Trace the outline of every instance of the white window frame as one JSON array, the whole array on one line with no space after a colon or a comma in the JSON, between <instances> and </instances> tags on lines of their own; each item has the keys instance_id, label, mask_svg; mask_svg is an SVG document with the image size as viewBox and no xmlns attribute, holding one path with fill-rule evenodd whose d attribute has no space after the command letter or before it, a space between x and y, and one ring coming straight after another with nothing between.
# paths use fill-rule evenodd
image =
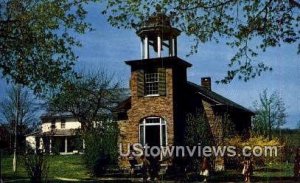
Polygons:
<instances>
[{"instance_id":1,"label":"white window frame","mask_svg":"<svg viewBox=\"0 0 300 183\"><path fill-rule=\"evenodd\" d=\"M149 126L159 126L160 130L160 147L164 147L167 146L168 142L167 130L167 126L166 122L163 118L159 117L147 117L143 119L139 125L139 142L144 146L146 145L146 141L145 143L146 137L146 127ZM157 123L147 123L147 119L159 119L159 122ZM165 126L165 144L162 144L163 140L162 138L163 136L162 127ZM143 136L142 141L144 142L141 142L141 127L143 131Z\"/></svg>"},{"instance_id":2,"label":"white window frame","mask_svg":"<svg viewBox=\"0 0 300 183\"><path fill-rule=\"evenodd\" d=\"M144 75L144 88L145 96L159 96L159 88L160 76L158 72L157 71L155 72L145 72ZM148 90L147 85L150 84L155 84L153 83L157 83L157 93L147 94L149 92L147 92ZM147 77L151 75L151 74L156 75L157 79L158 80L152 81L147 81Z\"/></svg>"}]
</instances>

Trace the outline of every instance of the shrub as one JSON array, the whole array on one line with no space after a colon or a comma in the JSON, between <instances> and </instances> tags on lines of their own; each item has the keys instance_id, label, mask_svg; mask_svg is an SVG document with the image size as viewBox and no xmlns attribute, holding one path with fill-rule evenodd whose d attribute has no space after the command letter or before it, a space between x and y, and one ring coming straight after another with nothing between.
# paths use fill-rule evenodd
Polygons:
<instances>
[{"instance_id":1,"label":"shrub","mask_svg":"<svg viewBox=\"0 0 300 183\"><path fill-rule=\"evenodd\" d=\"M186 146L191 146L189 147L197 146L200 142L202 146L209 146L213 145L213 136L210 129L210 126L207 120L201 111L202 110L197 110L195 114L188 114L186 117L186 124L184 134L184 145ZM199 166L200 162L200 158L196 155L199 153L195 153L193 157L188 157L177 160L177 164L183 169L185 169L190 172L193 172L198 171Z\"/></svg>"},{"instance_id":2,"label":"shrub","mask_svg":"<svg viewBox=\"0 0 300 183\"><path fill-rule=\"evenodd\" d=\"M23 163L26 171L29 177L31 182L35 183L46 182L47 180L47 179L49 168L48 158L47 155L42 153L32 154L27 153L27 154L24 155L22 159L23 159Z\"/></svg>"},{"instance_id":3,"label":"shrub","mask_svg":"<svg viewBox=\"0 0 300 183\"><path fill-rule=\"evenodd\" d=\"M85 142L85 147L84 160L87 166L87 167L94 176L99 176L105 173L112 166L116 165L117 161L118 153L117 143L118 137L118 128L116 122L105 122L90 130L86 131L83 135Z\"/></svg>"},{"instance_id":4,"label":"shrub","mask_svg":"<svg viewBox=\"0 0 300 183\"><path fill-rule=\"evenodd\" d=\"M285 144L281 144L279 140L274 138L274 139L270 141L266 138L261 136L252 137L246 140L244 140L240 137L238 136L234 136L236 137L225 139L225 144L228 146L232 146L236 147L236 150L237 156L231 157L227 157L225 158L226 164L228 168L233 167L237 168L241 166L241 162L242 162L244 158L242 155L242 149L246 146L250 146L252 150L255 146L265 147L268 146L276 146L278 150L277 155L277 156L271 155L264 156L255 157L257 156L252 156L252 158L254 165L261 166L269 163L273 163L281 161L283 155L284 145Z\"/></svg>"}]
</instances>

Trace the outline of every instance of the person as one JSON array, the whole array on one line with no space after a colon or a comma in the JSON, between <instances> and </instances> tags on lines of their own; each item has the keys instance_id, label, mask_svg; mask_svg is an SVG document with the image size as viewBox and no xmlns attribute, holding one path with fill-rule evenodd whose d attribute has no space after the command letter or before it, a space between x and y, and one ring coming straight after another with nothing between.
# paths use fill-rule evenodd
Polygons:
<instances>
[{"instance_id":1,"label":"person","mask_svg":"<svg viewBox=\"0 0 300 183\"><path fill-rule=\"evenodd\" d=\"M128 160L130 164L130 173L131 177L135 172L133 171L135 171L135 167L138 163L135 156L135 152L132 145L130 147L130 152L128 156Z\"/></svg>"},{"instance_id":2,"label":"person","mask_svg":"<svg viewBox=\"0 0 300 183\"><path fill-rule=\"evenodd\" d=\"M206 182L207 182L207 181L209 174L210 164L209 166L209 161L206 156L205 158L204 156L202 163L201 162L200 172L200 176L201 174L204 178L204 180L202 181Z\"/></svg>"},{"instance_id":3,"label":"person","mask_svg":"<svg viewBox=\"0 0 300 183\"><path fill-rule=\"evenodd\" d=\"M149 158L150 165L149 168L150 177L152 181L157 181L159 176L160 166L160 161L159 163L160 156L155 156L157 157L151 156Z\"/></svg>"},{"instance_id":4,"label":"person","mask_svg":"<svg viewBox=\"0 0 300 183\"><path fill-rule=\"evenodd\" d=\"M300 177L300 148L297 148L296 153L294 164L294 176L296 180L297 181Z\"/></svg>"},{"instance_id":5,"label":"person","mask_svg":"<svg viewBox=\"0 0 300 183\"><path fill-rule=\"evenodd\" d=\"M250 157L245 157L245 160L243 162L243 168L242 173L244 176L244 181L246 182L250 182L250 176L252 175L253 171L252 161L251 161Z\"/></svg>"},{"instance_id":6,"label":"person","mask_svg":"<svg viewBox=\"0 0 300 183\"><path fill-rule=\"evenodd\" d=\"M147 182L148 178L148 171L150 163L145 156L146 155L142 155L141 157L142 163L142 167L141 169L143 178L143 182Z\"/></svg>"}]
</instances>

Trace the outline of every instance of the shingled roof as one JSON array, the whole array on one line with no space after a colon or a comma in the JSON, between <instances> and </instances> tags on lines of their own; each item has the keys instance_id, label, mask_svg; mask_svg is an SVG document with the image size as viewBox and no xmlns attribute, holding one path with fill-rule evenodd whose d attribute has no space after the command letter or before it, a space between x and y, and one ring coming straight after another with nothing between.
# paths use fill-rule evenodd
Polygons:
<instances>
[{"instance_id":1,"label":"shingled roof","mask_svg":"<svg viewBox=\"0 0 300 183\"><path fill-rule=\"evenodd\" d=\"M218 94L217 93L207 89L204 87L188 81L187 84L188 89L194 93L196 93L211 101L215 104L214 107L221 107L232 108L237 110L241 112L245 112L250 114L252 115L256 114L254 112L230 100ZM114 111L118 113L123 113L130 109L131 107L131 97L129 97L123 101L116 107Z\"/></svg>"},{"instance_id":2,"label":"shingled roof","mask_svg":"<svg viewBox=\"0 0 300 183\"><path fill-rule=\"evenodd\" d=\"M204 87L191 82L188 82L188 87L193 91L201 95L211 101L215 103L215 106L223 106L235 108L243 112L251 113L253 116L254 112L232 101L222 96L217 93L207 89Z\"/></svg>"}]
</instances>

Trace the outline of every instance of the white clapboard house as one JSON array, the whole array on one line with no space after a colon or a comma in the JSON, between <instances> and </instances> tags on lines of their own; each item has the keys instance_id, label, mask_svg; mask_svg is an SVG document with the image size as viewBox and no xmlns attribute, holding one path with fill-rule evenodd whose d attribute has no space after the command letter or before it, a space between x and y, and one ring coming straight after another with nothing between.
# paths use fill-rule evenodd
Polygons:
<instances>
[{"instance_id":1,"label":"white clapboard house","mask_svg":"<svg viewBox=\"0 0 300 183\"><path fill-rule=\"evenodd\" d=\"M41 116L41 125L39 131L26 135L26 141L28 146L35 151L39 151L46 152L54 154L68 154L79 153L83 151L84 147L84 141L80 137L78 133L81 127L81 123L75 118L73 116L71 113L66 112L64 113L58 113L54 114L48 113Z\"/></svg>"}]
</instances>

